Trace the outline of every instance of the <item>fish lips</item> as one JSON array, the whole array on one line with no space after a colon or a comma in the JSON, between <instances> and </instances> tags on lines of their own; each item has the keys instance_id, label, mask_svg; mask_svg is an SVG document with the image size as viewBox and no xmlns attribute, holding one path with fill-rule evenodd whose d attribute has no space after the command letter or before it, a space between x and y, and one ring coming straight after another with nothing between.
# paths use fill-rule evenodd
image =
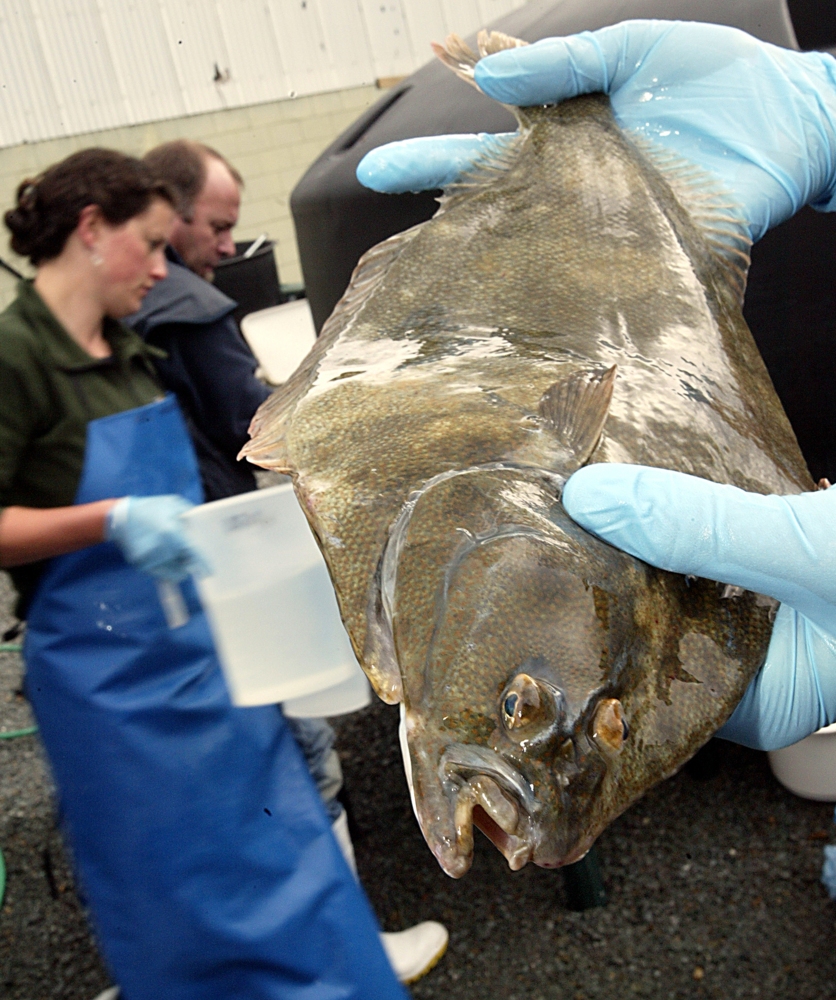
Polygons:
<instances>
[{"instance_id":1,"label":"fish lips","mask_svg":"<svg viewBox=\"0 0 836 1000\"><path fill-rule=\"evenodd\" d=\"M438 774L445 795L451 803L455 832L454 858L438 859L447 872L452 859L452 867L457 868L466 860L465 872L472 860L474 821L502 852L513 871L521 868L532 858L534 825L531 820L540 808L530 785L510 763L487 747L457 743L446 747L439 762Z\"/></svg>"},{"instance_id":2,"label":"fish lips","mask_svg":"<svg viewBox=\"0 0 836 1000\"><path fill-rule=\"evenodd\" d=\"M553 776L547 793L549 801L538 796L536 783L527 778L507 758L490 747L453 742L444 748L424 782L420 780L420 763L415 776L422 785L418 818L423 834L441 867L450 877L461 878L471 867L473 851L473 827L480 829L504 856L512 870L519 870L530 861L542 867L554 868L580 860L590 848L598 832L581 832L582 826L574 815L569 798L559 786L570 783L559 770L556 784Z\"/></svg>"}]
</instances>

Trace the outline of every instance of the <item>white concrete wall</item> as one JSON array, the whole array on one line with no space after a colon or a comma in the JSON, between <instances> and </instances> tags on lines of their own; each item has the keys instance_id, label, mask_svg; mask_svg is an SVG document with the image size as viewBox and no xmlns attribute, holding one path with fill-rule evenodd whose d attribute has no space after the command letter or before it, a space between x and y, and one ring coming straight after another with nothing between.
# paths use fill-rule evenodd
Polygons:
<instances>
[{"instance_id":1,"label":"white concrete wall","mask_svg":"<svg viewBox=\"0 0 836 1000\"><path fill-rule=\"evenodd\" d=\"M139 155L168 138L191 137L215 146L239 168L246 182L237 239L250 239L266 231L275 241L280 278L284 283L302 280L288 201L293 186L316 156L381 94L379 89L431 59L429 43L453 31L466 35L523 5L527 0L0 0L0 211L11 205L16 184L78 149L97 144ZM13 296L14 279L0 269L0 308ZM24 271L25 265L11 257L0 225L0 254Z\"/></svg>"},{"instance_id":2,"label":"white concrete wall","mask_svg":"<svg viewBox=\"0 0 836 1000\"><path fill-rule=\"evenodd\" d=\"M453 31L466 35L521 6L525 0L1 0L0 5L0 147L158 120L248 106L295 96L349 89L411 72L430 59L429 43Z\"/></svg>"},{"instance_id":3,"label":"white concrete wall","mask_svg":"<svg viewBox=\"0 0 836 1000\"><path fill-rule=\"evenodd\" d=\"M74 151L97 144L140 156L158 143L180 137L194 138L215 147L239 169L245 180L240 220L234 234L238 240L251 239L266 231L276 242L276 259L282 283L302 281L289 202L290 191L317 155L382 94L373 85L250 106L88 133L0 149L0 211L10 207L19 181L35 174ZM1 225L0 256L28 274L28 266L8 250L8 231ZM15 279L0 269L0 309L14 297Z\"/></svg>"}]
</instances>

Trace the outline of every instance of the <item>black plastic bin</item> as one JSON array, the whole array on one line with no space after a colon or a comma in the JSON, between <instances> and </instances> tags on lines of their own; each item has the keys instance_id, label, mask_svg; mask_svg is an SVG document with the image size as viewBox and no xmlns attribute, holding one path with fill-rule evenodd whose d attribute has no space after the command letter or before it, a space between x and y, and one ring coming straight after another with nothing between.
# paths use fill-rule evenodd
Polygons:
<instances>
[{"instance_id":1,"label":"black plastic bin","mask_svg":"<svg viewBox=\"0 0 836 1000\"><path fill-rule=\"evenodd\" d=\"M246 259L243 255L254 241L236 242L236 255L221 261L216 268L213 281L216 287L238 303L234 316L239 325L242 318L252 312L278 305L287 300L283 294L273 251L274 245L273 240L265 240L252 256Z\"/></svg>"}]
</instances>

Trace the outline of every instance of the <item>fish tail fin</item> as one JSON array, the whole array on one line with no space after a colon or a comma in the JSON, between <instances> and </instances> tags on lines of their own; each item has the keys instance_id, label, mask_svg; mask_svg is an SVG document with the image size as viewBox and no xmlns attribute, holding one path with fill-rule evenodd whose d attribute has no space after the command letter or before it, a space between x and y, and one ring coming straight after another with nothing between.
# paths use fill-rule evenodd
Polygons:
<instances>
[{"instance_id":1,"label":"fish tail fin","mask_svg":"<svg viewBox=\"0 0 836 1000\"><path fill-rule=\"evenodd\" d=\"M459 180L445 189L444 194L440 199L440 214L462 199L480 191L512 166L516 158L521 139L521 131L513 134L485 137L483 154ZM481 58L499 51L529 45L526 41L495 31L489 32L483 29L477 35L477 54L457 34L450 34L443 45L433 42L432 47L437 57L458 76L481 92L474 78L474 68ZM522 127L518 108L508 106Z\"/></svg>"},{"instance_id":2,"label":"fish tail fin","mask_svg":"<svg viewBox=\"0 0 836 1000\"><path fill-rule=\"evenodd\" d=\"M497 31L489 32L483 29L477 35L478 55L456 34L449 34L443 45L433 42L432 49L437 57L464 81L479 89L474 77L474 69L479 60L488 55L511 48L525 46L529 43Z\"/></svg>"},{"instance_id":3,"label":"fish tail fin","mask_svg":"<svg viewBox=\"0 0 836 1000\"><path fill-rule=\"evenodd\" d=\"M440 208L439 213L446 211L462 199L480 191L512 166L516 157L520 139L520 132L509 135L500 135L486 138L482 155L456 183L448 186L439 200ZM529 43L498 31L486 31L482 29L476 37L477 54L459 35L448 35L443 46L434 41L431 46L438 58L460 78L482 92L473 75L473 70L480 59L506 49L516 49ZM520 122L519 108L508 107Z\"/></svg>"}]
</instances>

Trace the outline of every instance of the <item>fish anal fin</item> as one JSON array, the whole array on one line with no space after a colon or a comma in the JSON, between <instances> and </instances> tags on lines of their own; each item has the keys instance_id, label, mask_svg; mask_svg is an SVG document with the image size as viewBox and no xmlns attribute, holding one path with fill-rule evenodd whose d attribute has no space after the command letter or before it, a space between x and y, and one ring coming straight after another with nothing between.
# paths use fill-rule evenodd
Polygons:
<instances>
[{"instance_id":1,"label":"fish anal fin","mask_svg":"<svg viewBox=\"0 0 836 1000\"><path fill-rule=\"evenodd\" d=\"M394 262L400 255L403 250L418 234L423 226L422 222L373 246L359 260L352 274L348 287L321 330L318 340L329 346L349 324L353 321L382 282Z\"/></svg>"},{"instance_id":2,"label":"fish anal fin","mask_svg":"<svg viewBox=\"0 0 836 1000\"><path fill-rule=\"evenodd\" d=\"M440 207L438 215L457 205L464 199L477 195L509 170L514 164L518 155L520 145L525 139L525 134L518 132L506 135L486 136L483 143L482 154L469 170L454 183L445 188L443 195L438 199Z\"/></svg>"},{"instance_id":3,"label":"fish anal fin","mask_svg":"<svg viewBox=\"0 0 836 1000\"><path fill-rule=\"evenodd\" d=\"M679 203L687 212L693 224L702 235L712 256L738 299L742 303L745 291L752 243L749 227L742 208L716 178L700 167L680 155L644 137L631 132L630 137L633 143L665 180Z\"/></svg>"},{"instance_id":4,"label":"fish anal fin","mask_svg":"<svg viewBox=\"0 0 836 1000\"><path fill-rule=\"evenodd\" d=\"M617 368L614 364L610 369L585 369L577 370L550 386L541 398L539 406L540 416L547 428L558 440L559 446L568 458L566 471L573 471L586 463L591 456L600 438L610 408Z\"/></svg>"}]
</instances>

